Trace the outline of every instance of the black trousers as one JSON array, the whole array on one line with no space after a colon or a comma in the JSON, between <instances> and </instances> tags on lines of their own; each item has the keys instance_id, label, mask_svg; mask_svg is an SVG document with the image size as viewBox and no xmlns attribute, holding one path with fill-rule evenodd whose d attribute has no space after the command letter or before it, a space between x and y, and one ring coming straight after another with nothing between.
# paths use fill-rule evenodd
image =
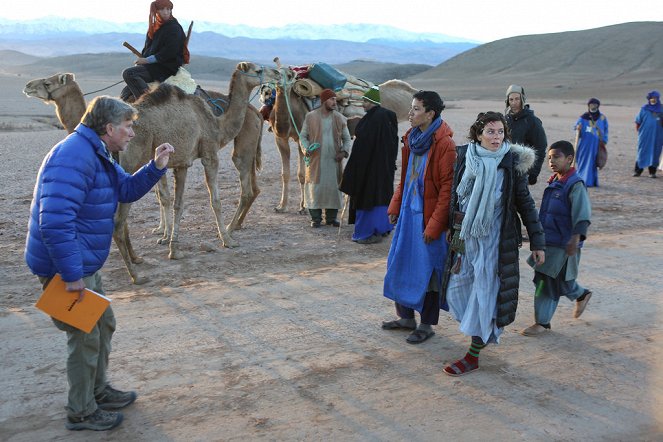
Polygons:
<instances>
[{"instance_id":1,"label":"black trousers","mask_svg":"<svg viewBox=\"0 0 663 442\"><path fill-rule=\"evenodd\" d=\"M657 167L654 165L650 165L652 166L648 166L648 171L651 176L651 174L655 175L657 170ZM635 164L634 171L635 173L640 174L642 173L644 169L638 167L638 165L637 160Z\"/></svg>"},{"instance_id":2,"label":"black trousers","mask_svg":"<svg viewBox=\"0 0 663 442\"><path fill-rule=\"evenodd\" d=\"M324 210L325 222L327 224L331 224L335 220L338 213L338 209L308 209L310 215L313 222L321 223L322 221L323 210Z\"/></svg>"},{"instance_id":3,"label":"black trousers","mask_svg":"<svg viewBox=\"0 0 663 442\"><path fill-rule=\"evenodd\" d=\"M439 301L439 295L437 291L428 291L425 296L421 316L421 324L436 325L438 324L440 308ZM414 319L414 314L415 310L404 306L395 302L396 312L399 317L405 319Z\"/></svg>"},{"instance_id":4,"label":"black trousers","mask_svg":"<svg viewBox=\"0 0 663 442\"><path fill-rule=\"evenodd\" d=\"M142 96L149 88L147 84L156 80L152 76L145 65L137 65L124 70L122 74L123 78L127 85L122 91L120 95L120 98L125 101L128 99L132 98L136 100Z\"/></svg>"}]
</instances>

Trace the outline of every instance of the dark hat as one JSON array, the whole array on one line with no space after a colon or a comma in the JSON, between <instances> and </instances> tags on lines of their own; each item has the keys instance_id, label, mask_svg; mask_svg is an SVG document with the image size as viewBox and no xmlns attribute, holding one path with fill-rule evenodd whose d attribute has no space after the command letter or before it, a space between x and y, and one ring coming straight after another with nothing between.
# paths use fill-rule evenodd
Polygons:
<instances>
[{"instance_id":1,"label":"dark hat","mask_svg":"<svg viewBox=\"0 0 663 442\"><path fill-rule=\"evenodd\" d=\"M335 92L330 89L324 89L320 94L320 98L323 103L329 99L332 98L336 97L336 96Z\"/></svg>"},{"instance_id":2,"label":"dark hat","mask_svg":"<svg viewBox=\"0 0 663 442\"><path fill-rule=\"evenodd\" d=\"M593 97L588 100L587 105L593 104L593 103L597 105L598 106L600 106L600 101L596 98Z\"/></svg>"},{"instance_id":3,"label":"dark hat","mask_svg":"<svg viewBox=\"0 0 663 442\"><path fill-rule=\"evenodd\" d=\"M654 90L647 94L647 99L656 98L660 98L660 94L658 91Z\"/></svg>"}]
</instances>

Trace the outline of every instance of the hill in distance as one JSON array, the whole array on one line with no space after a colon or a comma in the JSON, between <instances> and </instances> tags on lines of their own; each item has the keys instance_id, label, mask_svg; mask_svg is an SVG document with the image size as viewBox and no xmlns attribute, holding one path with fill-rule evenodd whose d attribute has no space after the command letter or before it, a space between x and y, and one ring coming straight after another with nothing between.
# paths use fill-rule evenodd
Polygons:
<instances>
[{"instance_id":1,"label":"hill in distance","mask_svg":"<svg viewBox=\"0 0 663 442\"><path fill-rule=\"evenodd\" d=\"M403 64L357 59L344 63L330 63L340 70L377 84L396 77L407 81L417 88L437 90L447 100L472 99L501 99L508 85L514 83L523 85L528 93L528 99L558 99L583 101L592 96L600 98L608 89L615 97L632 99L636 103L643 101L647 91L663 89L663 49L659 36L663 34L663 22L639 22L604 27L590 30L515 37L488 43L466 51L436 66L418 63ZM79 54L61 57L39 58L14 52L0 51L4 60L12 59L14 66L5 65L3 69L9 73L34 76L44 76L59 72L73 72L78 75L109 78L116 75L119 81L122 70L131 65L134 59L130 53ZM228 80L238 61L244 60L255 61L248 57L235 59L194 55L188 68L196 80ZM318 56L306 60L303 64L321 61ZM284 64L296 64L281 57ZM23 60L27 64L17 65L17 60ZM273 66L271 59L266 65Z\"/></svg>"},{"instance_id":2,"label":"hill in distance","mask_svg":"<svg viewBox=\"0 0 663 442\"><path fill-rule=\"evenodd\" d=\"M379 62L403 64L411 63L435 65L463 51L474 47L479 43L437 34L420 34L382 25L354 24L319 26L302 24L263 29L203 22L194 24L189 46L192 54L267 63L277 56L289 64L301 64L319 61L335 64L348 62L355 59L375 60ZM23 22L0 19L0 49L14 50L38 56L60 56L83 53L127 52L121 43L126 40L141 50L144 40L145 24L117 24L99 21L52 17ZM180 22L184 27L188 27L188 22Z\"/></svg>"},{"instance_id":3,"label":"hill in distance","mask_svg":"<svg viewBox=\"0 0 663 442\"><path fill-rule=\"evenodd\" d=\"M7 73L34 77L49 76L58 72L72 72L80 77L105 78L116 76L120 81L122 71L131 65L135 59L134 55L115 53L91 54L80 54L55 57L35 57L15 51L0 50L0 58L15 60L11 66L5 66L3 70ZM430 69L430 65L384 63L362 60L355 60L348 63L334 65L337 69L357 77L378 84L394 78L406 78ZM241 60L232 60L224 58L194 55L186 67L195 79L225 81L229 79L236 66ZM275 66L272 61L269 66Z\"/></svg>"},{"instance_id":4,"label":"hill in distance","mask_svg":"<svg viewBox=\"0 0 663 442\"><path fill-rule=\"evenodd\" d=\"M410 80L423 84L435 83L442 86L450 100L454 97L475 98L493 96L497 84L500 91L505 91L509 84L515 83L524 86L530 97L539 95L578 99L581 92L583 100L599 94L607 88L620 88L626 94L642 99L648 90L663 88L663 45L660 38L663 34L663 22L634 22L581 31L514 37L488 43L462 53L427 71L414 75Z\"/></svg>"}]
</instances>

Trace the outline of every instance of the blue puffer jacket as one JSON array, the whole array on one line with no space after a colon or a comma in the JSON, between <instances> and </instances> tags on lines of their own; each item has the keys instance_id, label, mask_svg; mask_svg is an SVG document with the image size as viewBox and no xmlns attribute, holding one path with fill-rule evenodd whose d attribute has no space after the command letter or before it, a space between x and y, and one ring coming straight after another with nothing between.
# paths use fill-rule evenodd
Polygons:
<instances>
[{"instance_id":1,"label":"blue puffer jacket","mask_svg":"<svg viewBox=\"0 0 663 442\"><path fill-rule=\"evenodd\" d=\"M60 273L64 281L72 282L92 274L101 268L108 256L114 225L114 215L119 201L128 203L136 201L149 191L166 171L158 169L153 160L132 175L128 174L110 158L101 140L95 132L86 126L79 124L73 133L53 147L42 163L34 190L25 251L26 263L35 275L47 277Z\"/></svg>"}]
</instances>

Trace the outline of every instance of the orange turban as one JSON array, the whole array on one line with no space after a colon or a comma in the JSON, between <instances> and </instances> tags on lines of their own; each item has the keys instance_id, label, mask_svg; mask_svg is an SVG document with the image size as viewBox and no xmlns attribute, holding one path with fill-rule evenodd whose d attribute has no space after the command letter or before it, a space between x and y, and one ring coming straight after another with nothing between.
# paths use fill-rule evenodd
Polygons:
<instances>
[{"instance_id":1,"label":"orange turban","mask_svg":"<svg viewBox=\"0 0 663 442\"><path fill-rule=\"evenodd\" d=\"M153 38L154 34L160 27L163 23L160 17L157 13L157 10L165 8L169 8L172 10L174 6L170 0L156 0L151 3L150 7L150 11L148 29L148 36L151 40Z\"/></svg>"}]
</instances>

